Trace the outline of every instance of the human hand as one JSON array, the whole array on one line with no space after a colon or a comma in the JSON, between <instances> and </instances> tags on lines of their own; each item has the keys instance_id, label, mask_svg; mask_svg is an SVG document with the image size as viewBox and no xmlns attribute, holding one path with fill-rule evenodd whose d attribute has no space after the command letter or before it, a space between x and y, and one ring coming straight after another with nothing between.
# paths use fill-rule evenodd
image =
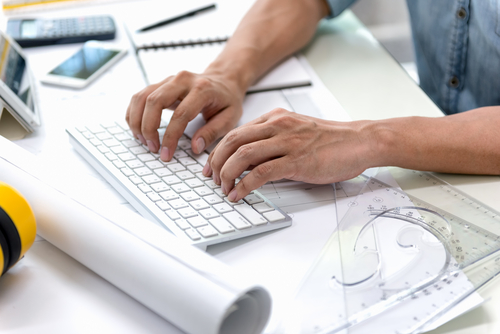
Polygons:
<instances>
[{"instance_id":1,"label":"human hand","mask_svg":"<svg viewBox=\"0 0 500 334\"><path fill-rule=\"evenodd\" d=\"M371 136L369 129L371 122L367 121L351 122L336 122L318 119L294 113L278 108L252 121L229 132L219 143L210 155L203 171L204 176L212 175L215 182L220 185L223 191L231 201L237 201L267 182L284 178L292 180L321 184L341 181L357 176L370 166L376 156L371 146L377 143ZM251 171L235 186L235 179L247 170Z\"/></svg>"},{"instance_id":2,"label":"human hand","mask_svg":"<svg viewBox=\"0 0 500 334\"><path fill-rule=\"evenodd\" d=\"M166 108L174 110L173 115L167 127L162 143L160 154L161 161L170 161L177 147L177 142L184 132L188 123L201 113L207 122L204 126L197 130L192 139L192 148L194 153L200 153L208 146L234 128L242 113L242 103L245 93L233 82L218 74L196 74L183 71L178 74L167 78L161 82L147 87L133 96L127 110L126 119L134 136L140 140L143 144L148 146L149 150L156 153L160 148L159 136L157 130L160 125L162 110Z\"/></svg>"}]
</instances>

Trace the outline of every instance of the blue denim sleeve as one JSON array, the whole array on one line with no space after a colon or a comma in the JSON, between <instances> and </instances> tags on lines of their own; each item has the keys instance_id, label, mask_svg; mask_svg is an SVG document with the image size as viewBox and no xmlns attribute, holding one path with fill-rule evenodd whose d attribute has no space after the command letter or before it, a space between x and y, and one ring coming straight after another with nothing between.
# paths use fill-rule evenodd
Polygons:
<instances>
[{"instance_id":1,"label":"blue denim sleeve","mask_svg":"<svg viewBox=\"0 0 500 334\"><path fill-rule=\"evenodd\" d=\"M330 8L330 15L326 18L331 18L335 17L339 15L348 7L357 0L327 0L327 2Z\"/></svg>"}]
</instances>

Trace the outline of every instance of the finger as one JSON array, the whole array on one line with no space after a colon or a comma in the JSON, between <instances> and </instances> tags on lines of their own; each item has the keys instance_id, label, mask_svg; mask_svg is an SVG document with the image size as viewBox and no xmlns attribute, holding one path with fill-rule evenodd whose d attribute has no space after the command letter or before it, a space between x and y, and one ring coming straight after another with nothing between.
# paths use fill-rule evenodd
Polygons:
<instances>
[{"instance_id":1,"label":"finger","mask_svg":"<svg viewBox=\"0 0 500 334\"><path fill-rule=\"evenodd\" d=\"M209 99L206 94L196 89L192 89L175 110L167 127L164 137L163 136L162 149L160 155L161 160L166 161L170 161L177 146L178 139L183 135L188 123L196 117L205 107Z\"/></svg>"},{"instance_id":2,"label":"finger","mask_svg":"<svg viewBox=\"0 0 500 334\"><path fill-rule=\"evenodd\" d=\"M133 134L133 136L141 140L146 145L144 138L142 137L141 128L142 121L146 99L148 95L160 86L156 84L147 87L139 92L133 95L129 104L126 115L126 120Z\"/></svg>"},{"instance_id":3,"label":"finger","mask_svg":"<svg viewBox=\"0 0 500 334\"><path fill-rule=\"evenodd\" d=\"M255 167L267 161L269 161L285 155L284 147L273 143L273 139L269 140L262 140L240 146L233 155L231 155L225 162L220 172L221 186L222 190L226 195L234 186L234 182L242 173Z\"/></svg>"},{"instance_id":4,"label":"finger","mask_svg":"<svg viewBox=\"0 0 500 334\"><path fill-rule=\"evenodd\" d=\"M214 181L217 183L218 179L222 182L220 178L220 173L222 168L226 162L238 149L244 145L268 139L274 135L274 130L264 124L258 124L250 126L242 126L235 129L228 133L220 142L209 158L210 166L213 172Z\"/></svg>"},{"instance_id":5,"label":"finger","mask_svg":"<svg viewBox=\"0 0 500 334\"><path fill-rule=\"evenodd\" d=\"M277 159L271 160L261 164L252 169L228 194L228 199L233 202L236 202L249 194L253 190L257 189L270 181L278 180L284 178L288 175L290 175L292 166L288 161L288 157L283 157Z\"/></svg>"},{"instance_id":6,"label":"finger","mask_svg":"<svg viewBox=\"0 0 500 334\"><path fill-rule=\"evenodd\" d=\"M192 139L192 144L193 152L197 154L202 153L205 148L209 146L218 139L222 137L234 128L241 114L241 111L237 111L237 109L233 107L229 107L216 114L206 121L208 122L196 131Z\"/></svg>"},{"instance_id":7,"label":"finger","mask_svg":"<svg viewBox=\"0 0 500 334\"><path fill-rule=\"evenodd\" d=\"M175 103L179 100L182 100L189 90L189 86L185 85L178 85L171 81L165 84L164 84L159 87L147 97L143 116L142 118L141 131L147 143L149 150L153 152L157 152L160 146L159 137L157 130L158 130L161 120L162 111Z\"/></svg>"}]
</instances>

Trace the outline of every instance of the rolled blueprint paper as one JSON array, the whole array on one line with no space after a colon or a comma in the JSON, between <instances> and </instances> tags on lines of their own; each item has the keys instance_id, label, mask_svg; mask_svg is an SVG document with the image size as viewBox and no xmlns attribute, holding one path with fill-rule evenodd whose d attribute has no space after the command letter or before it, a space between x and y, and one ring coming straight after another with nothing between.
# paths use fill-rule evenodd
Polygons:
<instances>
[{"instance_id":1,"label":"rolled blueprint paper","mask_svg":"<svg viewBox=\"0 0 500 334\"><path fill-rule=\"evenodd\" d=\"M47 182L32 168L37 166L35 157L0 136L0 180L9 184L22 193L31 205L37 220L39 235L111 283L184 331L191 334L242 333L260 333L266 325L270 313L271 301L269 293L261 287L248 282L231 268L198 249L179 241L170 233L133 212L125 209L112 212L88 207L84 204L70 197Z\"/></svg>"}]
</instances>

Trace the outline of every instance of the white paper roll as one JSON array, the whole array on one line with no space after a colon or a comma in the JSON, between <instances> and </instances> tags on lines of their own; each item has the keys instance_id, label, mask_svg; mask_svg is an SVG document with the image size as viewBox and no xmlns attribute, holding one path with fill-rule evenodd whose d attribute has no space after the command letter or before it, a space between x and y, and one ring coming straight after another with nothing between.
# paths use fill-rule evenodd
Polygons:
<instances>
[{"instance_id":1,"label":"white paper roll","mask_svg":"<svg viewBox=\"0 0 500 334\"><path fill-rule=\"evenodd\" d=\"M109 211L102 208L90 208L47 183L46 179L35 170L37 158L0 136L0 179L20 191L31 205L36 217L39 235L108 281L184 331L193 334L240 333L259 333L264 329L270 314L271 301L269 293L261 287L246 281L232 269L196 248L179 241L170 233L133 212L126 210Z\"/></svg>"}]
</instances>

